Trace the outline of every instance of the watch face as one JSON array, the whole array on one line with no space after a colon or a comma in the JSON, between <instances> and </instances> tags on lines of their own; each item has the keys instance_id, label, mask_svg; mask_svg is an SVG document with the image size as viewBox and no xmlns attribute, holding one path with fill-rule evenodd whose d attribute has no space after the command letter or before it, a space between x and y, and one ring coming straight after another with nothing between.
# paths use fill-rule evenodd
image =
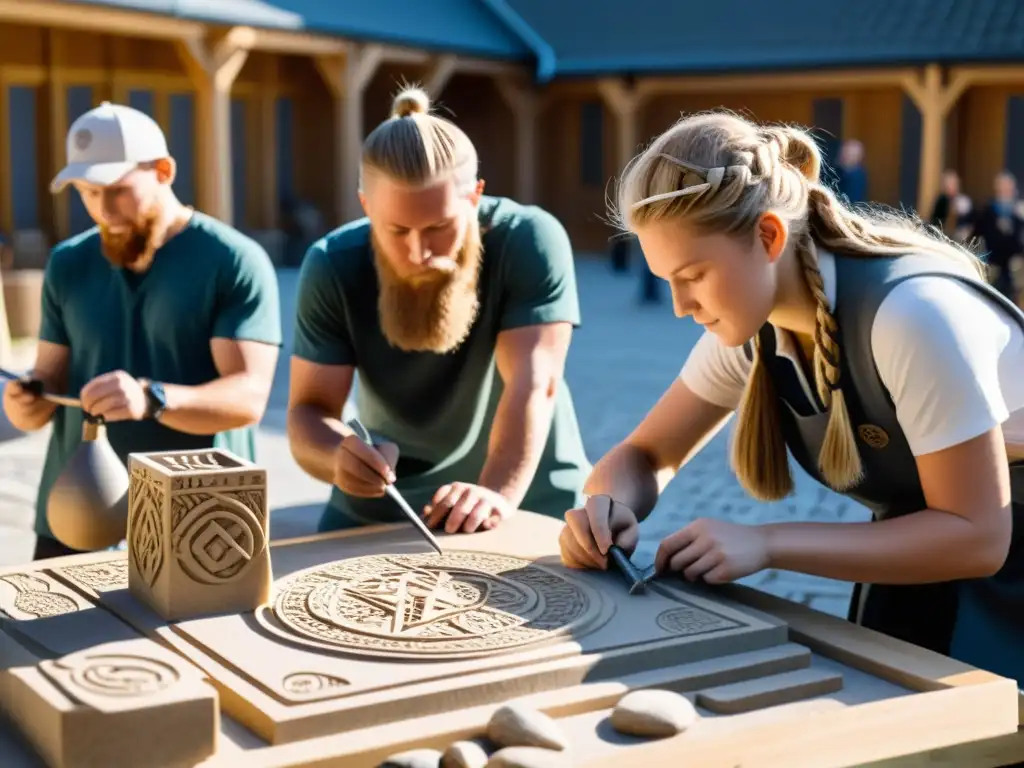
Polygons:
<instances>
[{"instance_id":1,"label":"watch face","mask_svg":"<svg viewBox=\"0 0 1024 768\"><path fill-rule=\"evenodd\" d=\"M160 383L153 382L149 384L147 391L150 416L158 416L166 408L166 398L163 387Z\"/></svg>"}]
</instances>

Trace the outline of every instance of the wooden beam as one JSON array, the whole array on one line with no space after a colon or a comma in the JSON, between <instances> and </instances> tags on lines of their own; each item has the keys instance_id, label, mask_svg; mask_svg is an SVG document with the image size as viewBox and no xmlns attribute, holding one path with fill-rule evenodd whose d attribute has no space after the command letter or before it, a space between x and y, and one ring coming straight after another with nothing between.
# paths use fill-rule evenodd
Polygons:
<instances>
[{"instance_id":1,"label":"wooden beam","mask_svg":"<svg viewBox=\"0 0 1024 768\"><path fill-rule=\"evenodd\" d=\"M643 104L651 92L627 86L622 80L606 78L598 81L598 91L605 103L615 116L617 124L617 141L616 164L621 171L633 157L640 143L639 136L639 117Z\"/></svg>"},{"instance_id":2,"label":"wooden beam","mask_svg":"<svg viewBox=\"0 0 1024 768\"><path fill-rule=\"evenodd\" d=\"M476 75L484 75L494 77L530 77L532 73L531 69L518 64L484 59L478 59L458 57L457 72Z\"/></svg>"},{"instance_id":3,"label":"wooden beam","mask_svg":"<svg viewBox=\"0 0 1024 768\"><path fill-rule=\"evenodd\" d=\"M540 155L538 144L539 133L538 126L540 116L548 100L529 82L507 78L499 78L494 81L499 93L512 112L515 123L515 136L516 198L519 203L532 204L538 202L538 182L537 177L538 159Z\"/></svg>"},{"instance_id":4,"label":"wooden beam","mask_svg":"<svg viewBox=\"0 0 1024 768\"><path fill-rule=\"evenodd\" d=\"M384 46L367 44L352 47L346 57L322 56L315 59L316 66L333 98L335 117L335 191L337 225L361 216L361 207L358 197L358 183L362 146L364 122L363 97L365 90L386 55Z\"/></svg>"},{"instance_id":5,"label":"wooden beam","mask_svg":"<svg viewBox=\"0 0 1024 768\"><path fill-rule=\"evenodd\" d=\"M917 70L909 69L853 71L849 70L782 73L753 73L742 75L722 75L637 78L636 92L648 95L656 95L678 93L698 93L737 92L757 90L812 90L867 89L885 87L899 87L906 76L917 77Z\"/></svg>"},{"instance_id":6,"label":"wooden beam","mask_svg":"<svg viewBox=\"0 0 1024 768\"><path fill-rule=\"evenodd\" d=\"M344 55L351 45L348 41L327 36L279 30L261 30L254 30L255 34L253 49L282 54L286 54L310 56L329 55Z\"/></svg>"},{"instance_id":7,"label":"wooden beam","mask_svg":"<svg viewBox=\"0 0 1024 768\"><path fill-rule=\"evenodd\" d=\"M433 100L438 98L455 72L458 66L458 57L454 55L443 55L435 58L431 67L424 79L424 88Z\"/></svg>"},{"instance_id":8,"label":"wooden beam","mask_svg":"<svg viewBox=\"0 0 1024 768\"><path fill-rule=\"evenodd\" d=\"M279 93L279 71L280 59L273 57L267 57L261 76L261 87L259 97L259 142L260 164L260 225L262 229L273 230L279 226L279 204L278 193L279 183L277 121L277 104Z\"/></svg>"},{"instance_id":9,"label":"wooden beam","mask_svg":"<svg viewBox=\"0 0 1024 768\"><path fill-rule=\"evenodd\" d=\"M255 40L255 32L247 27L233 28L225 34L202 41L187 39L177 41L177 50L196 91L197 103L196 127L200 159L198 174L200 203L205 212L229 224L234 224L232 184L231 97L232 86L248 57L249 51Z\"/></svg>"},{"instance_id":10,"label":"wooden beam","mask_svg":"<svg viewBox=\"0 0 1024 768\"><path fill-rule=\"evenodd\" d=\"M922 124L921 150L917 207L919 216L928 210L939 190L945 155L945 130L948 113L971 82L971 77L963 72L954 76L948 84L944 84L942 70L938 64L930 64L925 69L922 76L903 77L900 85L915 104L921 116Z\"/></svg>"},{"instance_id":11,"label":"wooden beam","mask_svg":"<svg viewBox=\"0 0 1024 768\"><path fill-rule=\"evenodd\" d=\"M48 28L45 33L48 40L46 65L48 70L47 85L47 93L49 101L50 178L55 177L67 162L67 134L70 127L68 119L66 87L63 77L66 49L63 30L58 28ZM70 212L69 195L79 193L68 188L67 194L51 196L53 234L55 241L60 242L70 235Z\"/></svg>"},{"instance_id":12,"label":"wooden beam","mask_svg":"<svg viewBox=\"0 0 1024 768\"><path fill-rule=\"evenodd\" d=\"M47 0L0 0L0 21L21 24L92 30L110 35L125 35L137 37L178 39L187 38L199 39L205 32L205 26L201 23L160 15Z\"/></svg>"}]
</instances>

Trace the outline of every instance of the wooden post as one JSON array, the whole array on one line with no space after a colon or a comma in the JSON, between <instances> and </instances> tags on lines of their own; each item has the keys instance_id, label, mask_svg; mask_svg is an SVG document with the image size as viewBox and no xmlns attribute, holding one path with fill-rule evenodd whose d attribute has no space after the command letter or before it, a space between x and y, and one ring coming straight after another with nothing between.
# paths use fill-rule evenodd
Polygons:
<instances>
[{"instance_id":1,"label":"wooden post","mask_svg":"<svg viewBox=\"0 0 1024 768\"><path fill-rule=\"evenodd\" d=\"M277 229L279 217L277 131L277 104L279 93L279 59L275 57L267 57L262 79L261 92L259 96L260 114L259 147L261 172L260 185L260 228L268 230Z\"/></svg>"},{"instance_id":2,"label":"wooden post","mask_svg":"<svg viewBox=\"0 0 1024 768\"><path fill-rule=\"evenodd\" d=\"M514 117L515 129L516 198L519 203L534 204L537 200L538 123L545 101L531 85L499 77L495 82L498 92L509 107Z\"/></svg>"},{"instance_id":3,"label":"wooden post","mask_svg":"<svg viewBox=\"0 0 1024 768\"><path fill-rule=\"evenodd\" d=\"M50 178L55 177L63 168L67 161L66 138L69 129L67 107L66 86L63 75L64 69L62 65L65 52L65 43L63 30L50 29L46 32L48 41L47 76L49 104L50 154ZM55 241L60 242L68 237L70 230L70 211L68 193L52 197L53 231ZM69 194L79 194L73 191Z\"/></svg>"},{"instance_id":4,"label":"wooden post","mask_svg":"<svg viewBox=\"0 0 1024 768\"><path fill-rule=\"evenodd\" d=\"M938 64L930 64L925 69L922 78L910 76L903 79L902 85L908 96L914 101L922 120L922 130L919 184L917 206L918 215L923 217L930 208L939 190L945 155L945 129L948 113L971 82L967 76L956 76L947 84L943 84L942 71Z\"/></svg>"},{"instance_id":5,"label":"wooden post","mask_svg":"<svg viewBox=\"0 0 1024 768\"><path fill-rule=\"evenodd\" d=\"M208 214L230 224L234 223L232 188L231 93L233 84L246 61L255 40L255 31L245 28L234 28L222 36L204 41L194 38L177 41L178 52L196 91L197 103L196 125L200 159L198 179L200 207Z\"/></svg>"},{"instance_id":6,"label":"wooden post","mask_svg":"<svg viewBox=\"0 0 1024 768\"><path fill-rule=\"evenodd\" d=\"M458 58L454 55L443 55L435 58L424 80L424 87L432 100L437 99L443 91L458 66Z\"/></svg>"},{"instance_id":7,"label":"wooden post","mask_svg":"<svg viewBox=\"0 0 1024 768\"><path fill-rule=\"evenodd\" d=\"M358 197L358 182L364 123L363 96L365 90L383 59L384 49L381 45L368 44L359 46L353 45L344 57L326 55L315 58L317 67L331 93L334 102L336 139L335 166L336 213L339 224L361 217L362 213Z\"/></svg>"},{"instance_id":8,"label":"wooden post","mask_svg":"<svg viewBox=\"0 0 1024 768\"><path fill-rule=\"evenodd\" d=\"M616 163L620 172L632 159L640 143L639 136L640 125L639 120L640 112L647 95L646 91L639 91L626 85L622 80L603 79L598 82L598 90L604 102L615 115L617 124L617 142Z\"/></svg>"}]
</instances>

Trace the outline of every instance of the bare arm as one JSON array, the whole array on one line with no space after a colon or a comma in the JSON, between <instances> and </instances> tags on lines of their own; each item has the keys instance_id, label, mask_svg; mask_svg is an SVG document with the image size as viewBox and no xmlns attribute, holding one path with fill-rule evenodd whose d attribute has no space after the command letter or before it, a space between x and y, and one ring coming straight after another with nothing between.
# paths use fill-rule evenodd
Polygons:
<instances>
[{"instance_id":1,"label":"bare arm","mask_svg":"<svg viewBox=\"0 0 1024 768\"><path fill-rule=\"evenodd\" d=\"M515 508L524 498L535 474L550 430L557 390L562 383L565 361L572 334L572 326L568 323L551 323L506 330L498 335L496 350L496 365L504 385L490 433L487 458L477 484L499 493Z\"/></svg>"},{"instance_id":2,"label":"bare arm","mask_svg":"<svg viewBox=\"0 0 1024 768\"><path fill-rule=\"evenodd\" d=\"M3 405L5 413L13 426L24 432L32 432L40 429L50 422L58 406L40 398L35 398L23 392L19 386L9 384L4 387ZM42 381L45 392L65 394L67 386L68 366L70 353L68 347L43 340L37 343L36 361L28 377Z\"/></svg>"},{"instance_id":3,"label":"bare arm","mask_svg":"<svg viewBox=\"0 0 1024 768\"><path fill-rule=\"evenodd\" d=\"M998 426L984 435L944 450L918 457L917 465L928 509L896 518L870 523L786 523L765 525L771 567L853 582L897 584L912 584L985 577L997 572L1007 557L1011 532L1010 489L1005 447L1001 430Z\"/></svg>"},{"instance_id":4,"label":"bare arm","mask_svg":"<svg viewBox=\"0 0 1024 768\"><path fill-rule=\"evenodd\" d=\"M350 393L355 369L348 365L321 365L293 356L291 360L287 431L291 453L300 467L310 475L326 483L332 483L334 478L334 457L342 440L353 433L341 420L342 409Z\"/></svg>"},{"instance_id":5,"label":"bare arm","mask_svg":"<svg viewBox=\"0 0 1024 768\"><path fill-rule=\"evenodd\" d=\"M654 507L661 492L678 472L724 425L732 414L731 410L710 403L698 397L678 377L636 429L597 463L583 488L587 495L606 495L631 509L640 521L645 519Z\"/></svg>"},{"instance_id":6,"label":"bare arm","mask_svg":"<svg viewBox=\"0 0 1024 768\"><path fill-rule=\"evenodd\" d=\"M207 435L244 427L258 423L264 414L272 386L275 367L279 352L278 347L265 343L214 338L210 341L212 355L219 377L207 383L191 386L164 383L167 406L160 419L161 423L180 432Z\"/></svg>"}]
</instances>

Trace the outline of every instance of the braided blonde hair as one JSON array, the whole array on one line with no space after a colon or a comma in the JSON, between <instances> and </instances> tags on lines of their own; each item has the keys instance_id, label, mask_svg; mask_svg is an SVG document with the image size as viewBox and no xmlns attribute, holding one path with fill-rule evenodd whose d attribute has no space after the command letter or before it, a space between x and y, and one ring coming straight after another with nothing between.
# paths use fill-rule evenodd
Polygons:
<instances>
[{"instance_id":1,"label":"braided blonde hair","mask_svg":"<svg viewBox=\"0 0 1024 768\"><path fill-rule=\"evenodd\" d=\"M661 219L682 218L699 232L731 235L752 240L756 226L766 212L773 211L790 225L790 245L816 302L813 366L816 391L830 415L818 462L822 477L833 488L842 492L856 485L862 477L861 460L840 382L841 356L837 326L818 266L817 248L859 257L898 256L912 252L936 254L954 260L983 276L982 263L971 253L913 218L878 212L855 212L843 204L820 181L822 158L813 137L802 129L780 125L760 126L731 113L716 111L686 116L661 135L627 166L619 183L611 215L620 228L627 231ZM755 336L753 365L740 406L732 448L732 467L743 486L755 499L778 500L789 494L793 487L772 379Z\"/></svg>"}]
</instances>

